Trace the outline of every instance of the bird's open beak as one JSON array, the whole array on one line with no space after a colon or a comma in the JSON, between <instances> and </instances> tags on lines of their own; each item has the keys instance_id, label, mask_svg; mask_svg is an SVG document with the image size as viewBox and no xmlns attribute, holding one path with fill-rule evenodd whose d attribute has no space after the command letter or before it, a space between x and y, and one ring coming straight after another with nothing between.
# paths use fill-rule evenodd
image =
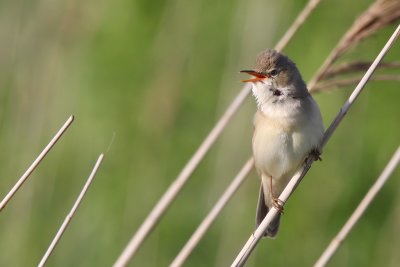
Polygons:
<instances>
[{"instance_id":1,"label":"bird's open beak","mask_svg":"<svg viewBox=\"0 0 400 267\"><path fill-rule=\"evenodd\" d=\"M255 77L250 79L242 80L242 82L262 82L265 78L269 78L264 74L262 74L253 70L243 70L239 71L242 73L246 73L251 75Z\"/></svg>"}]
</instances>

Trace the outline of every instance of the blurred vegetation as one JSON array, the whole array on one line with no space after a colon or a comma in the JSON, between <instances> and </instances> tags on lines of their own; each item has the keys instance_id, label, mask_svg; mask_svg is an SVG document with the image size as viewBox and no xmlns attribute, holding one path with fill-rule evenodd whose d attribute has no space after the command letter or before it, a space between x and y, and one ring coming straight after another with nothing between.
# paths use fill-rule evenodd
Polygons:
<instances>
[{"instance_id":1,"label":"blurred vegetation","mask_svg":"<svg viewBox=\"0 0 400 267\"><path fill-rule=\"evenodd\" d=\"M75 114L76 121L0 215L0 266L33 266L39 262L85 181L99 153L105 151L105 159L94 182L70 226L49 260L49 266L111 266L153 206L176 176L242 86L238 70L253 66L255 54L268 47L273 47L307 1L220 0L168 1L126 0L36 1L8 0L0 2L0 171L0 195L4 196L70 114ZM399 83L387 82L370 82L325 149L322 162L315 164L287 206L277 240L262 240L246 266L310 266L319 256L381 171L399 144ZM216 200L251 153L252 118L255 108L253 99L249 98L174 203L153 233L148 238L132 262L131 266L165 266L170 263ZM399 266L400 184L398 170L335 256L329 266ZM323 1L284 51L295 61L307 82L353 21L372 1ZM231 263L253 229L259 182L254 171L187 261L187 266L226 266ZM316 95L327 127L351 91L351 87ZM373 60L393 30L394 26L381 31L350 52L347 57L359 60ZM387 60L400 58L398 42L387 55Z\"/></svg>"}]
</instances>

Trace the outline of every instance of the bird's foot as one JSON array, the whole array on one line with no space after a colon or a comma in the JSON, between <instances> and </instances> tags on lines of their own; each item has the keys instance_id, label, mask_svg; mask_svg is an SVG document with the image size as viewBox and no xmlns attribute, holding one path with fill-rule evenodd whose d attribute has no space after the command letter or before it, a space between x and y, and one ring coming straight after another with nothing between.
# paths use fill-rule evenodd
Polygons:
<instances>
[{"instance_id":1,"label":"bird's foot","mask_svg":"<svg viewBox=\"0 0 400 267\"><path fill-rule=\"evenodd\" d=\"M278 198L274 197L273 192L272 176L268 177L270 178L270 196L272 200L272 205L277 209L280 214L283 214L284 208L285 207L283 207L285 203L281 200Z\"/></svg>"},{"instance_id":2,"label":"bird's foot","mask_svg":"<svg viewBox=\"0 0 400 267\"><path fill-rule=\"evenodd\" d=\"M320 157L321 153L319 150L320 149L315 148L312 150L311 151L309 155L309 157L313 157L315 161L322 161L322 158Z\"/></svg>"},{"instance_id":3,"label":"bird's foot","mask_svg":"<svg viewBox=\"0 0 400 267\"><path fill-rule=\"evenodd\" d=\"M273 198L272 201L272 205L277 209L280 214L283 214L284 212L284 205L285 203L281 200L278 198Z\"/></svg>"}]
</instances>

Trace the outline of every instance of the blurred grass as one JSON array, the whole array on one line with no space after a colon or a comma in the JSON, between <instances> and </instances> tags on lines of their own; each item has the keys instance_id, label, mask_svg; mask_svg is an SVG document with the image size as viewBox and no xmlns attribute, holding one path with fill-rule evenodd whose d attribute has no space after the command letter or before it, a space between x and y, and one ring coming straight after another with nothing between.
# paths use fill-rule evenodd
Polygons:
<instances>
[{"instance_id":1,"label":"blurred grass","mask_svg":"<svg viewBox=\"0 0 400 267\"><path fill-rule=\"evenodd\" d=\"M33 1L15 0L0 2L0 142L1 196L5 194L70 114L76 115L76 121L0 216L0 266L31 266L38 263L76 197L99 153L106 150L114 134L115 138L94 182L70 226L49 261L49 266L110 266L158 199L175 177L241 87L239 69L253 66L255 55L261 50L274 45L307 1L212 1L208 0L134 1ZM247 266L310 266L344 222L391 156L399 142L399 84L394 82L371 82L347 116L324 151L322 162L315 165L287 207L279 237L275 240L262 240ZM255 109L254 100L249 98L194 175L132 262L132 266L164 266L169 264L203 217L251 153L252 115ZM400 203L398 170L332 261L331 266L398 266L400 242L394 238L400 221L397 208ZM322 1L322 3L284 51L298 64L306 81L311 77L341 36L371 1ZM254 227L254 213L259 184L253 172L187 262L187 266L226 266L230 263ZM332 120L350 92L350 88L316 95L326 126ZM379 51L394 27L384 30L353 50L349 58L372 60ZM400 57L399 45L395 44L386 59L393 60Z\"/></svg>"}]
</instances>

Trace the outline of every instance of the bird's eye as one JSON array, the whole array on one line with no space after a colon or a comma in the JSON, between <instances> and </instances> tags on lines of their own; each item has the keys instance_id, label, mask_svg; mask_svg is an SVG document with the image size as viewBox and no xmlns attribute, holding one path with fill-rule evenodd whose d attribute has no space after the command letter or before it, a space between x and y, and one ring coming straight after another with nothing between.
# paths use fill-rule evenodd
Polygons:
<instances>
[{"instance_id":1,"label":"bird's eye","mask_svg":"<svg viewBox=\"0 0 400 267\"><path fill-rule=\"evenodd\" d=\"M269 73L271 76L276 76L278 74L278 70L276 69L271 70Z\"/></svg>"}]
</instances>

